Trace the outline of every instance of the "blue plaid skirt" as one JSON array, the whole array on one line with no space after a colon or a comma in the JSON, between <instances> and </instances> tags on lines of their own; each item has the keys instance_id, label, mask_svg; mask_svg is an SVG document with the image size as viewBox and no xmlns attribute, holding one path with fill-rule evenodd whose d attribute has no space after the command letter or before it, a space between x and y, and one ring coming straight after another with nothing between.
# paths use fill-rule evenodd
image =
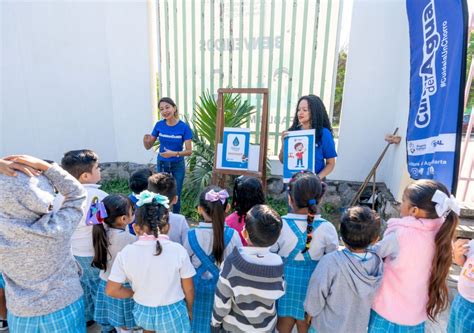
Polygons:
<instances>
[{"instance_id":1,"label":"blue plaid skirt","mask_svg":"<svg viewBox=\"0 0 474 333\"><path fill-rule=\"evenodd\" d=\"M451 305L450 317L447 332L450 333L470 333L474 332L474 303L471 302L464 298L458 293Z\"/></svg>"},{"instance_id":2,"label":"blue plaid skirt","mask_svg":"<svg viewBox=\"0 0 474 333\"><path fill-rule=\"evenodd\" d=\"M133 312L136 324L146 330L155 331L161 333L191 333L191 327L188 315L186 304L184 300L180 301L166 306L150 307L141 305L137 303L135 304Z\"/></svg>"},{"instance_id":3,"label":"blue plaid skirt","mask_svg":"<svg viewBox=\"0 0 474 333\"><path fill-rule=\"evenodd\" d=\"M317 265L318 261L300 261L292 260L285 264L284 269L284 276L286 283L286 288L285 293L277 302L277 311L278 317L291 317L300 320L304 320L304 303L307 291L308 284L312 274Z\"/></svg>"},{"instance_id":4,"label":"blue plaid skirt","mask_svg":"<svg viewBox=\"0 0 474 333\"><path fill-rule=\"evenodd\" d=\"M84 302L82 296L81 298L68 306L62 309L47 315L31 317L17 317L8 312L7 317L10 333L86 333L86 323L84 319Z\"/></svg>"},{"instance_id":5,"label":"blue plaid skirt","mask_svg":"<svg viewBox=\"0 0 474 333\"><path fill-rule=\"evenodd\" d=\"M193 307L193 312L192 329L193 333L206 333L210 332L210 324L212 315L214 300L214 296L216 284L211 281L196 281L198 275L197 274L194 276L195 286L195 293Z\"/></svg>"},{"instance_id":6,"label":"blue plaid skirt","mask_svg":"<svg viewBox=\"0 0 474 333\"><path fill-rule=\"evenodd\" d=\"M2 273L0 271L0 288L3 289L4 289L5 284Z\"/></svg>"},{"instance_id":7,"label":"blue plaid skirt","mask_svg":"<svg viewBox=\"0 0 474 333\"><path fill-rule=\"evenodd\" d=\"M94 306L98 287L100 278L99 277L99 269L92 267L91 264L93 257L83 257L75 256L75 258L81 266L83 273L80 279L80 282L84 292L85 316L86 322L92 320L94 316Z\"/></svg>"},{"instance_id":8,"label":"blue plaid skirt","mask_svg":"<svg viewBox=\"0 0 474 333\"><path fill-rule=\"evenodd\" d=\"M368 333L425 333L425 324L424 322L420 324L413 326L398 325L398 324L389 321L385 319L378 314L373 310L371 310L370 319L368 329Z\"/></svg>"},{"instance_id":9,"label":"blue plaid skirt","mask_svg":"<svg viewBox=\"0 0 474 333\"><path fill-rule=\"evenodd\" d=\"M119 299L110 297L105 294L106 281L100 280L95 304L94 319L97 323L101 325L103 331L110 331L115 327L124 327L131 329L136 325L133 317L133 308L135 303L132 298L126 299ZM123 286L130 288L130 284L126 284Z\"/></svg>"}]
</instances>

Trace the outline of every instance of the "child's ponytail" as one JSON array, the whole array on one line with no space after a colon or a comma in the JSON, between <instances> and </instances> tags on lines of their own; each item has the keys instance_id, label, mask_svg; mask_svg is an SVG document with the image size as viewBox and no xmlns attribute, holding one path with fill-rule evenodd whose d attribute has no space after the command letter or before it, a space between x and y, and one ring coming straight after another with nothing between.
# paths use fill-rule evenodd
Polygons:
<instances>
[{"instance_id":1,"label":"child's ponytail","mask_svg":"<svg viewBox=\"0 0 474 333\"><path fill-rule=\"evenodd\" d=\"M107 270L107 263L108 249L109 243L106 231L103 224L93 225L93 229L92 233L94 252L94 257L92 261L91 266L103 270Z\"/></svg>"},{"instance_id":2,"label":"child's ponytail","mask_svg":"<svg viewBox=\"0 0 474 333\"><path fill-rule=\"evenodd\" d=\"M156 249L155 256L161 255L163 248L159 240L159 234L169 223L169 213L168 209L169 205L169 199L165 196L147 191L143 191L139 196L139 200L137 203L138 208L137 210L135 224L142 229L147 228L156 239Z\"/></svg>"},{"instance_id":3,"label":"child's ponytail","mask_svg":"<svg viewBox=\"0 0 474 333\"><path fill-rule=\"evenodd\" d=\"M98 268L102 270L107 270L108 250L108 246L110 245L104 224L110 227L114 227L116 219L121 216L128 215L132 206L130 199L122 195L109 195L99 202L97 197L93 199L87 217L86 224L93 225L92 238L93 236L94 257L91 266Z\"/></svg>"},{"instance_id":4,"label":"child's ponytail","mask_svg":"<svg viewBox=\"0 0 474 333\"><path fill-rule=\"evenodd\" d=\"M145 205L146 214L149 226L153 235L156 239L156 251L155 255L157 256L161 254L163 249L161 244L159 241L159 235L164 228L168 225L169 221L169 213L167 208L163 205L154 201L151 205Z\"/></svg>"},{"instance_id":5,"label":"child's ponytail","mask_svg":"<svg viewBox=\"0 0 474 333\"><path fill-rule=\"evenodd\" d=\"M427 309L428 317L433 321L437 315L447 307L449 301L448 296L448 289L446 281L452 261L452 242L454 238L457 225L459 220L457 215L452 210L446 217L445 221L436 235L435 240L436 248L432 263L428 291L429 299L427 305Z\"/></svg>"},{"instance_id":6,"label":"child's ponytail","mask_svg":"<svg viewBox=\"0 0 474 333\"><path fill-rule=\"evenodd\" d=\"M313 229L314 231L313 224L314 218L317 213L317 206L318 202L314 199L310 199L308 202L307 226L306 235L306 244L305 249L301 252L303 253L309 250L310 244L312 240L312 235Z\"/></svg>"},{"instance_id":7,"label":"child's ponytail","mask_svg":"<svg viewBox=\"0 0 474 333\"><path fill-rule=\"evenodd\" d=\"M228 202L228 198L229 196L226 190L222 190L218 187L208 187L201 193L199 205L204 209L205 213L210 216L212 220L213 236L213 241L212 252L217 264L222 263L225 249L224 238L224 230L225 214Z\"/></svg>"},{"instance_id":8,"label":"child's ponytail","mask_svg":"<svg viewBox=\"0 0 474 333\"><path fill-rule=\"evenodd\" d=\"M312 240L313 224L314 218L318 212L318 205L326 189L326 184L320 181L318 176L309 171L302 171L293 175L289 185L289 194L296 208L307 208L308 212L307 216L306 245L305 249L301 252L306 252L309 248Z\"/></svg>"},{"instance_id":9,"label":"child's ponytail","mask_svg":"<svg viewBox=\"0 0 474 333\"><path fill-rule=\"evenodd\" d=\"M213 232L213 254L218 265L223 261L223 257L225 248L224 239L224 232L225 210L225 206L220 203L220 201L216 201L218 202L213 203L212 218L213 224L212 222Z\"/></svg>"}]
</instances>

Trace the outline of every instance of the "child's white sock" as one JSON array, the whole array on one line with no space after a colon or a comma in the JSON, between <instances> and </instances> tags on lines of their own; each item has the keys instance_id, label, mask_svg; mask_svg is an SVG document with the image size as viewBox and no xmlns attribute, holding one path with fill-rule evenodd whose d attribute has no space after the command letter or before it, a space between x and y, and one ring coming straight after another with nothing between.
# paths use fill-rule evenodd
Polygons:
<instances>
[{"instance_id":1,"label":"child's white sock","mask_svg":"<svg viewBox=\"0 0 474 333\"><path fill-rule=\"evenodd\" d=\"M132 333L132 330L125 329L121 328L116 328L119 333Z\"/></svg>"}]
</instances>

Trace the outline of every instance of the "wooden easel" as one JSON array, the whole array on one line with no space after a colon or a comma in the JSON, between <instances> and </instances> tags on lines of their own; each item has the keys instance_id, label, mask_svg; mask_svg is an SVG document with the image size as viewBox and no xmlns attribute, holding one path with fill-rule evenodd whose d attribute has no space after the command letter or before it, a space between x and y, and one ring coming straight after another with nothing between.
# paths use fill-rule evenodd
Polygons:
<instances>
[{"instance_id":1,"label":"wooden easel","mask_svg":"<svg viewBox=\"0 0 474 333\"><path fill-rule=\"evenodd\" d=\"M242 175L253 176L261 179L264 191L266 190L266 171L267 149L268 117L268 97L269 93L267 88L222 88L218 90L216 134L215 139L215 146L216 152L214 158L212 184L224 187L226 175ZM260 146L258 171L245 171L237 170L219 169L216 167L217 163L217 147L220 142L222 144L224 123L224 94L263 94L263 102L260 132Z\"/></svg>"}]
</instances>

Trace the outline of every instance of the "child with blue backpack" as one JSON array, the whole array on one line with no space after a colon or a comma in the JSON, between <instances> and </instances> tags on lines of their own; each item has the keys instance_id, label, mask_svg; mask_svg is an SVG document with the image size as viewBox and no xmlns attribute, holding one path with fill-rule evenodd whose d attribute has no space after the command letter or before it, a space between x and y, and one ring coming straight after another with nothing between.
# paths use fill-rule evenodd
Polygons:
<instances>
[{"instance_id":1,"label":"child with blue backpack","mask_svg":"<svg viewBox=\"0 0 474 333\"><path fill-rule=\"evenodd\" d=\"M318 213L318 206L324 193L325 189L318 176L307 170L294 174L289 184L289 204L293 212L282 217L283 227L280 236L271 250L283 257L284 265L284 276L287 284L285 295L277 301L278 322L277 327L280 333L290 333L296 324L299 333L307 332L309 324L305 320L304 302L310 278L319 261L324 254L337 250L339 244L336 229L331 223L323 219Z\"/></svg>"},{"instance_id":2,"label":"child with blue backpack","mask_svg":"<svg viewBox=\"0 0 474 333\"><path fill-rule=\"evenodd\" d=\"M214 300L214 294L220 271L219 267L226 257L233 251L235 247L242 247L241 239L235 230L225 226L225 215L228 208L228 199L229 195L226 190L223 190L218 187L210 186L203 191L200 196L198 210L204 221L199 223L198 227L189 231L185 247L197 272L194 278L195 296L193 307L193 315L192 326L193 332L210 332L210 325Z\"/></svg>"}]
</instances>

